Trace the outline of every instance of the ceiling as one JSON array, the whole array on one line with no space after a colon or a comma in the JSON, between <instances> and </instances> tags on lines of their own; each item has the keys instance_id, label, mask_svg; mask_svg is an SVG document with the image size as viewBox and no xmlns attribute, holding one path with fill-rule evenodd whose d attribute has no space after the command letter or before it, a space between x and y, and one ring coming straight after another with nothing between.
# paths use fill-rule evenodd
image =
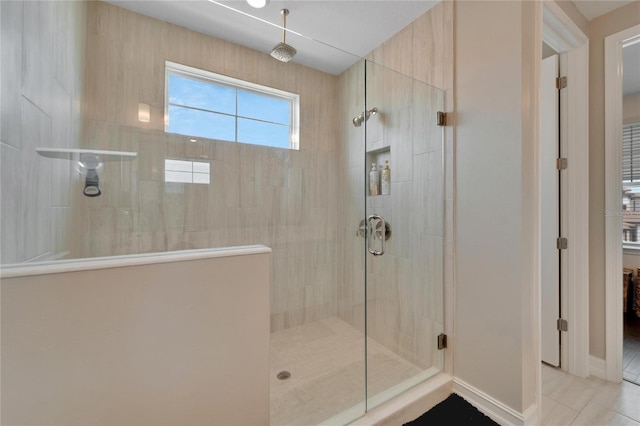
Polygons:
<instances>
[{"instance_id":1,"label":"ceiling","mask_svg":"<svg viewBox=\"0 0 640 426\"><path fill-rule=\"evenodd\" d=\"M286 8L291 11L287 19L287 43L295 47L298 52L293 61L334 75L339 74L435 5L439 1L413 0L273 0L263 9L254 9L244 0L107 0L107 2L159 19L263 52L268 53L282 38L280 9ZM624 82L624 94L640 93L640 43L623 49L625 65ZM632 2L608 0L573 0L576 7L589 20Z\"/></svg>"},{"instance_id":2,"label":"ceiling","mask_svg":"<svg viewBox=\"0 0 640 426\"><path fill-rule=\"evenodd\" d=\"M358 0L272 0L264 9L255 9L249 6L245 0L184 0L180 1L134 0L107 0L107 2L165 21L263 52L268 54L282 37L280 9L287 8L290 12L287 21L287 43L296 48L298 52L293 61L322 71L337 75L352 65L435 5L439 1L415 0Z\"/></svg>"},{"instance_id":3,"label":"ceiling","mask_svg":"<svg viewBox=\"0 0 640 426\"><path fill-rule=\"evenodd\" d=\"M581 13L590 21L595 18L598 17L625 5L638 0L623 1L613 0L602 0L598 1L590 0L573 0L573 2Z\"/></svg>"},{"instance_id":4,"label":"ceiling","mask_svg":"<svg viewBox=\"0 0 640 426\"><path fill-rule=\"evenodd\" d=\"M623 95L625 96L640 93L640 43L623 48ZM590 21L598 17L638 0L625 1L609 0L602 0L598 1L590 0L573 0L573 2L581 13Z\"/></svg>"}]
</instances>

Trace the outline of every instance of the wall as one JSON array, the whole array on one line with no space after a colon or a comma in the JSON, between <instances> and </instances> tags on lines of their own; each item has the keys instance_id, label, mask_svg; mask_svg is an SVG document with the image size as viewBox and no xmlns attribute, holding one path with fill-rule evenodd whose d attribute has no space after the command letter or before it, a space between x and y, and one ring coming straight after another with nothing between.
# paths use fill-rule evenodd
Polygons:
<instances>
[{"instance_id":1,"label":"wall","mask_svg":"<svg viewBox=\"0 0 640 426\"><path fill-rule=\"evenodd\" d=\"M358 329L364 330L364 255L366 259L367 334L372 338L421 367L435 366L442 368L442 352L438 352L435 343L437 334L443 331L443 276L445 240L444 210L443 129L435 125L436 111L445 109L443 88L451 88L450 53L452 49L452 4L442 1L373 51L366 66L366 110L376 106L380 112L366 123L366 147L364 141L364 127L356 128L346 119L341 126L344 143L340 161L343 185L339 217L347 218L341 236L342 261L339 268L338 315ZM363 253L363 239L354 235L359 222L365 215L365 201L367 214L379 213L390 223L392 232L384 256L374 257ZM358 63L339 77L341 116L352 117L363 109L362 100L365 89L364 64ZM362 197L366 182L362 167L366 149L367 169L375 161L382 169L385 160L390 159L391 175L390 195Z\"/></svg>"},{"instance_id":2,"label":"wall","mask_svg":"<svg viewBox=\"0 0 640 426\"><path fill-rule=\"evenodd\" d=\"M626 124L640 122L640 93L636 93L638 94L623 96L623 123Z\"/></svg>"},{"instance_id":3,"label":"wall","mask_svg":"<svg viewBox=\"0 0 640 426\"><path fill-rule=\"evenodd\" d=\"M535 408L539 369L538 319L537 314L536 269L539 265L538 221L535 213L539 205L537 183L537 89L542 43L542 5L538 2L484 2L455 2L455 16L456 198L455 222L456 226L455 381L462 385L457 389L472 389L471 394L487 395L515 412L520 421Z\"/></svg>"},{"instance_id":4,"label":"wall","mask_svg":"<svg viewBox=\"0 0 640 426\"><path fill-rule=\"evenodd\" d=\"M28 272L9 277L3 269L2 286L2 424L21 425L61 425L81 424L124 425L265 425L269 423L269 285L270 253L266 247L248 247L241 250L184 252L115 260L68 262L62 265L32 267Z\"/></svg>"},{"instance_id":5,"label":"wall","mask_svg":"<svg viewBox=\"0 0 640 426\"><path fill-rule=\"evenodd\" d=\"M589 205L589 259L590 291L589 295L590 323L590 354L603 360L606 356L605 345L606 327L605 314L605 227L604 204L605 200L604 173L604 38L608 36L640 23L640 2L634 2L590 21L590 42L589 87L590 91L589 128L589 167L590 173L589 186L590 190Z\"/></svg>"},{"instance_id":6,"label":"wall","mask_svg":"<svg viewBox=\"0 0 640 426\"><path fill-rule=\"evenodd\" d=\"M623 256L623 268L630 268L636 270L640 267L640 255L636 254L636 252L631 250L625 250ZM635 270L634 272L634 278L636 275Z\"/></svg>"},{"instance_id":7,"label":"wall","mask_svg":"<svg viewBox=\"0 0 640 426\"><path fill-rule=\"evenodd\" d=\"M35 153L35 147L62 148L78 148L80 141L80 104L83 76L85 20L85 3L68 1L55 2L45 1L4 1L0 3L2 24L1 51L3 60L1 65L2 87L0 138L2 181L0 187L2 210L0 229L2 244L0 254L2 264L48 259L63 255L69 249L67 236L70 229L72 194L76 179L69 161L44 158Z\"/></svg>"},{"instance_id":8,"label":"wall","mask_svg":"<svg viewBox=\"0 0 640 426\"><path fill-rule=\"evenodd\" d=\"M580 11L575 5L573 0L555 0L555 2L567 15L579 28L584 34L589 35L589 21Z\"/></svg>"},{"instance_id":9,"label":"wall","mask_svg":"<svg viewBox=\"0 0 640 426\"><path fill-rule=\"evenodd\" d=\"M102 174L103 196L79 199L75 222L74 257L86 257L263 243L273 249L271 304L273 331L336 315L336 200L337 177L335 117L336 77L292 63L284 64L264 54L101 2L90 2L88 6L86 85L83 106L85 147L138 152L137 161L106 164ZM192 144L187 136L164 134L164 73L165 59L187 65L300 94L300 151L202 139ZM211 185L164 183L164 158L207 160L211 165ZM138 103L150 104L151 118L149 123L138 122Z\"/></svg>"}]
</instances>

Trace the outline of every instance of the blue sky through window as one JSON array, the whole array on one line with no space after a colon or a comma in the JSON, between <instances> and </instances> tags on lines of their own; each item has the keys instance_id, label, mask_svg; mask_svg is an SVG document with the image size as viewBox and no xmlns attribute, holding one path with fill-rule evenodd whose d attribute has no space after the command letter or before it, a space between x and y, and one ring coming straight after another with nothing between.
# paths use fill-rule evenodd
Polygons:
<instances>
[{"instance_id":1,"label":"blue sky through window","mask_svg":"<svg viewBox=\"0 0 640 426\"><path fill-rule=\"evenodd\" d=\"M291 134L292 100L231 87L225 84L219 84L215 81L208 82L171 72L168 76L168 132L213 139L231 141L283 148L291 148Z\"/></svg>"},{"instance_id":2,"label":"blue sky through window","mask_svg":"<svg viewBox=\"0 0 640 426\"><path fill-rule=\"evenodd\" d=\"M238 118L238 142L248 143L276 147L285 148L289 148L289 130L288 126L242 118Z\"/></svg>"},{"instance_id":3,"label":"blue sky through window","mask_svg":"<svg viewBox=\"0 0 640 426\"><path fill-rule=\"evenodd\" d=\"M169 102L173 104L187 106L200 109L231 114L235 114L236 94L236 89L203 82L174 75L170 75L169 80Z\"/></svg>"},{"instance_id":4,"label":"blue sky through window","mask_svg":"<svg viewBox=\"0 0 640 426\"><path fill-rule=\"evenodd\" d=\"M231 116L177 106L169 105L169 132L174 133L220 140L235 141L235 117Z\"/></svg>"},{"instance_id":5,"label":"blue sky through window","mask_svg":"<svg viewBox=\"0 0 640 426\"><path fill-rule=\"evenodd\" d=\"M283 124L288 124L290 120L290 102L283 100L247 92L238 91L238 115L245 117L252 118Z\"/></svg>"}]
</instances>

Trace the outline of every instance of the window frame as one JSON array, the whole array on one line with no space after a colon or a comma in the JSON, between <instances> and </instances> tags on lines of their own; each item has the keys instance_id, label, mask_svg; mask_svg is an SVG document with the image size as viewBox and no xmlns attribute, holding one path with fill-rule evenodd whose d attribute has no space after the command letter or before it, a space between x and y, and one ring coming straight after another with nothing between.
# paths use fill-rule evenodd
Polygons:
<instances>
[{"instance_id":1,"label":"window frame","mask_svg":"<svg viewBox=\"0 0 640 426\"><path fill-rule=\"evenodd\" d=\"M185 65L169 61L165 61L164 114L164 131L169 134L169 126L170 122L169 113L169 109L170 105L169 100L169 79L171 75L192 79L207 84L213 84L247 92L262 96L288 101L291 105L290 110L289 143L288 149L299 150L299 124L300 96L297 94L231 77ZM235 141L223 140L227 142L251 144L249 143L238 141L237 125L236 123ZM241 116L236 114L234 119L242 118L255 120L254 118ZM252 144L258 146L265 146L273 148L283 148L259 144Z\"/></svg>"}]
</instances>

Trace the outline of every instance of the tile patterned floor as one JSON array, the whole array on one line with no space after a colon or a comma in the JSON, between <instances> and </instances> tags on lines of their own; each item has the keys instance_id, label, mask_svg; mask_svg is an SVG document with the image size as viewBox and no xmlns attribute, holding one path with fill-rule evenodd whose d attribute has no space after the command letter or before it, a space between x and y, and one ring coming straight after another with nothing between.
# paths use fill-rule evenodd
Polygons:
<instances>
[{"instance_id":1,"label":"tile patterned floor","mask_svg":"<svg viewBox=\"0 0 640 426\"><path fill-rule=\"evenodd\" d=\"M293 425L298 426L315 425L363 401L364 397L364 335L337 317L328 319L273 333L271 339L271 426ZM368 383L369 395L375 395L402 381L410 378L421 372L420 368L400 357L376 342L369 340L368 351L368 364L369 374ZM278 371L287 370L292 374L291 378L283 381L276 378Z\"/></svg>"},{"instance_id":2,"label":"tile patterned floor","mask_svg":"<svg viewBox=\"0 0 640 426\"><path fill-rule=\"evenodd\" d=\"M623 378L640 386L640 338L634 336L626 335L624 337L623 362Z\"/></svg>"},{"instance_id":3,"label":"tile patterned floor","mask_svg":"<svg viewBox=\"0 0 640 426\"><path fill-rule=\"evenodd\" d=\"M558 369L543 364L542 373L542 425L563 426L567 425L586 426L607 426L611 425L640 426L640 386L624 381L619 384L607 382L599 378L591 377L584 379L567 374Z\"/></svg>"},{"instance_id":4,"label":"tile patterned floor","mask_svg":"<svg viewBox=\"0 0 640 426\"><path fill-rule=\"evenodd\" d=\"M629 312L625 314L624 321L624 335L623 358L623 377L624 379L640 385L640 318Z\"/></svg>"},{"instance_id":5,"label":"tile patterned floor","mask_svg":"<svg viewBox=\"0 0 640 426\"><path fill-rule=\"evenodd\" d=\"M338 318L324 320L271 334L271 426L293 425L298 426L314 425L363 401L364 395L364 335ZM584 379L564 373L560 370L543 364L542 373L542 425L563 426L567 425L578 426L640 426L640 386L626 381L619 384L611 383L595 377ZM369 346L369 392L372 396L423 371L372 340ZM625 335L624 365L627 377L637 371L640 365L640 340L630 339ZM288 369L293 376L284 382L276 378L277 372Z\"/></svg>"}]
</instances>

